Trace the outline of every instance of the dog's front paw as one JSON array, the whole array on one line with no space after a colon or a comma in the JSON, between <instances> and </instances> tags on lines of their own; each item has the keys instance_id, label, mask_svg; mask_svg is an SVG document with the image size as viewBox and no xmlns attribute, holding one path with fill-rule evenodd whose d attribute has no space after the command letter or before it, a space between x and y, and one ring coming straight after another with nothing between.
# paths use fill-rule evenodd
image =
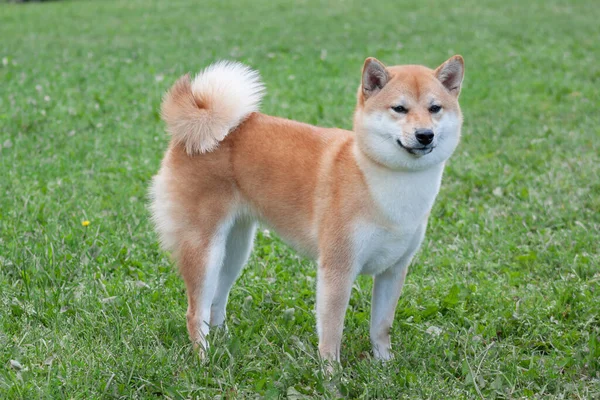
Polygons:
<instances>
[{"instance_id":1,"label":"dog's front paw","mask_svg":"<svg viewBox=\"0 0 600 400\"><path fill-rule=\"evenodd\" d=\"M393 359L393 354L390 347L381 345L373 345L373 349L374 357L377 360L385 362L390 360Z\"/></svg>"}]
</instances>

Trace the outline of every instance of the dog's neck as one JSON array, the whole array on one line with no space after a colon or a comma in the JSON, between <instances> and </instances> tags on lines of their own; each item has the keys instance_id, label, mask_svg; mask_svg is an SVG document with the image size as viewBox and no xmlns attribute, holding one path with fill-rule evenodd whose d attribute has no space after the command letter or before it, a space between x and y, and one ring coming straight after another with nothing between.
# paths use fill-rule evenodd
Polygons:
<instances>
[{"instance_id":1,"label":"dog's neck","mask_svg":"<svg viewBox=\"0 0 600 400\"><path fill-rule=\"evenodd\" d=\"M416 225L426 219L433 205L440 188L445 163L441 163L422 170L391 169L375 160L360 149L359 144L355 141L353 151L356 162L363 174L367 183L372 198L385 218L394 223Z\"/></svg>"}]
</instances>

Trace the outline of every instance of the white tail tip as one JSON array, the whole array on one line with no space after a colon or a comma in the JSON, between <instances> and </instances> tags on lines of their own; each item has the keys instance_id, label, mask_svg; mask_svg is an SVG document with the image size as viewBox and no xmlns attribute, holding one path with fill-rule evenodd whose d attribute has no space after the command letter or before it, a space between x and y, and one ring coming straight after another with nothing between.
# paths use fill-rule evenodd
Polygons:
<instances>
[{"instance_id":1,"label":"white tail tip","mask_svg":"<svg viewBox=\"0 0 600 400\"><path fill-rule=\"evenodd\" d=\"M184 144L188 154L203 153L213 150L224 137L242 122L253 112L257 112L265 89L257 72L238 62L221 61L211 65L197 75L191 83L188 75L179 79L164 97L162 107L162 115L167 124L167 128L176 142Z\"/></svg>"}]
</instances>

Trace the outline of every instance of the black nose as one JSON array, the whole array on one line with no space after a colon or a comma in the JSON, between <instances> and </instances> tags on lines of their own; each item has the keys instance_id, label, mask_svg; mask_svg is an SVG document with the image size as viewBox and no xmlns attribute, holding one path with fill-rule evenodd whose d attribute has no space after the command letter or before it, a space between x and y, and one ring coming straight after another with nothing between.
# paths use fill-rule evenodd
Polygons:
<instances>
[{"instance_id":1,"label":"black nose","mask_svg":"<svg viewBox=\"0 0 600 400\"><path fill-rule=\"evenodd\" d=\"M415 132L415 136L418 142L423 145L428 145L433 141L434 135L433 131L430 129L417 129Z\"/></svg>"}]
</instances>

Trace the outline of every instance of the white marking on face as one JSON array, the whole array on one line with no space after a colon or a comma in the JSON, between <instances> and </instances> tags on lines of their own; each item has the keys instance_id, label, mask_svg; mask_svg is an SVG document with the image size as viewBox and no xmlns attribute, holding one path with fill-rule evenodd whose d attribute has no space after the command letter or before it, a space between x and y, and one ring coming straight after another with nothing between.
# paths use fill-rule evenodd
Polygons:
<instances>
[{"instance_id":1,"label":"white marking on face","mask_svg":"<svg viewBox=\"0 0 600 400\"><path fill-rule=\"evenodd\" d=\"M411 154L402 146L410 148L421 146L417 141L412 130L407 133L404 121L392 115L393 110L380 110L367 114L363 114L359 110L356 120L357 137L360 147L367 155L390 168L397 169L420 170L445 162L453 153L458 144L460 137L461 117L456 113L441 109L439 118L432 118L434 135L431 152L424 154Z\"/></svg>"}]
</instances>

